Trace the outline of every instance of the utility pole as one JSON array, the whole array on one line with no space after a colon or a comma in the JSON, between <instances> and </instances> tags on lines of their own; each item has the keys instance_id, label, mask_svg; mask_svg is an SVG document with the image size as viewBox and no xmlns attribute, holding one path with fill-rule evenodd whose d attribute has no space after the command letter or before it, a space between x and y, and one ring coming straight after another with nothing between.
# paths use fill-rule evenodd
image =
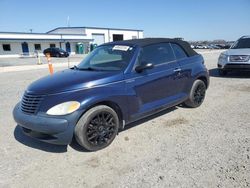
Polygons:
<instances>
[{"instance_id":1,"label":"utility pole","mask_svg":"<svg viewBox=\"0 0 250 188\"><path fill-rule=\"evenodd\" d=\"M70 17L68 15L67 20L67 27L70 27Z\"/></svg>"}]
</instances>

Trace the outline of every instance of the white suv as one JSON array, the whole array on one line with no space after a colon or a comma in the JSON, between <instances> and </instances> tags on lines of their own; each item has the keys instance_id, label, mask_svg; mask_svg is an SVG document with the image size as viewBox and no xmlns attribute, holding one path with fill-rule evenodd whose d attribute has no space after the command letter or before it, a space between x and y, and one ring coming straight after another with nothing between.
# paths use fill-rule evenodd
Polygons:
<instances>
[{"instance_id":1,"label":"white suv","mask_svg":"<svg viewBox=\"0 0 250 188\"><path fill-rule=\"evenodd\" d=\"M245 70L250 71L250 36L243 36L234 43L229 50L222 52L219 57L218 62L218 66L219 74L221 75L225 75L230 71L236 70L247 71Z\"/></svg>"}]
</instances>

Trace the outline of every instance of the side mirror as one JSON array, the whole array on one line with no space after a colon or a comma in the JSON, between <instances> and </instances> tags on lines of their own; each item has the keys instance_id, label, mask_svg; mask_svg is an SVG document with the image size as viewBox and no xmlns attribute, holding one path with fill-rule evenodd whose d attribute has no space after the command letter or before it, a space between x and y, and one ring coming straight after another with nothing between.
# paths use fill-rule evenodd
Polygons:
<instances>
[{"instance_id":1,"label":"side mirror","mask_svg":"<svg viewBox=\"0 0 250 188\"><path fill-rule=\"evenodd\" d=\"M135 71L139 73L145 70L146 69L151 69L155 66L151 63L142 63L142 65L137 66L135 69Z\"/></svg>"}]
</instances>

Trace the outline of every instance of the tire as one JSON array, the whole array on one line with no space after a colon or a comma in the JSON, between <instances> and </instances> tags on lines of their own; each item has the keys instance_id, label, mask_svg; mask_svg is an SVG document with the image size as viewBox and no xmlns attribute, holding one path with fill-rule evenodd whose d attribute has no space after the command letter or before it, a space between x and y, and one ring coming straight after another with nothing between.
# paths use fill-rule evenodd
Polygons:
<instances>
[{"instance_id":1,"label":"tire","mask_svg":"<svg viewBox=\"0 0 250 188\"><path fill-rule=\"evenodd\" d=\"M87 150L90 151L96 151L104 148L111 144L118 132L119 124L119 119L117 113L111 108L105 105L100 105L92 108L82 115L75 128L74 132L76 140L79 144Z\"/></svg>"},{"instance_id":2,"label":"tire","mask_svg":"<svg viewBox=\"0 0 250 188\"><path fill-rule=\"evenodd\" d=\"M59 58L61 56L58 54L56 54L56 57Z\"/></svg>"},{"instance_id":3,"label":"tire","mask_svg":"<svg viewBox=\"0 0 250 188\"><path fill-rule=\"evenodd\" d=\"M218 69L219 74L220 76L224 76L227 75L228 72L226 70Z\"/></svg>"},{"instance_id":4,"label":"tire","mask_svg":"<svg viewBox=\"0 0 250 188\"><path fill-rule=\"evenodd\" d=\"M201 80L196 80L193 84L193 85L190 92L189 99L186 101L184 103L185 106L193 108L199 107L203 102L205 98L206 91L206 87L205 83Z\"/></svg>"}]
</instances>

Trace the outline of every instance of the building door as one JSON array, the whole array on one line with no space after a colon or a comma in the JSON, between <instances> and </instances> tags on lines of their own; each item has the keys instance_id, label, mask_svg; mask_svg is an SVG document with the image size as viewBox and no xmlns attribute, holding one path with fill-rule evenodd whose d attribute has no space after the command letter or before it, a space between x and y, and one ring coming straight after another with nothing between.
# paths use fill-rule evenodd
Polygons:
<instances>
[{"instance_id":1,"label":"building door","mask_svg":"<svg viewBox=\"0 0 250 188\"><path fill-rule=\"evenodd\" d=\"M66 46L66 50L69 54L71 51L71 47L69 42L68 41L65 45Z\"/></svg>"},{"instance_id":2,"label":"building door","mask_svg":"<svg viewBox=\"0 0 250 188\"><path fill-rule=\"evenodd\" d=\"M103 44L104 42L105 44L105 38L104 34L92 34L92 39L94 40L93 43L99 45Z\"/></svg>"},{"instance_id":3,"label":"building door","mask_svg":"<svg viewBox=\"0 0 250 188\"><path fill-rule=\"evenodd\" d=\"M28 54L29 52L28 43L26 42L24 42L20 45L22 45L22 50L23 54Z\"/></svg>"},{"instance_id":4,"label":"building door","mask_svg":"<svg viewBox=\"0 0 250 188\"><path fill-rule=\"evenodd\" d=\"M113 34L113 41L122 41L123 39L123 35L121 34Z\"/></svg>"}]
</instances>

